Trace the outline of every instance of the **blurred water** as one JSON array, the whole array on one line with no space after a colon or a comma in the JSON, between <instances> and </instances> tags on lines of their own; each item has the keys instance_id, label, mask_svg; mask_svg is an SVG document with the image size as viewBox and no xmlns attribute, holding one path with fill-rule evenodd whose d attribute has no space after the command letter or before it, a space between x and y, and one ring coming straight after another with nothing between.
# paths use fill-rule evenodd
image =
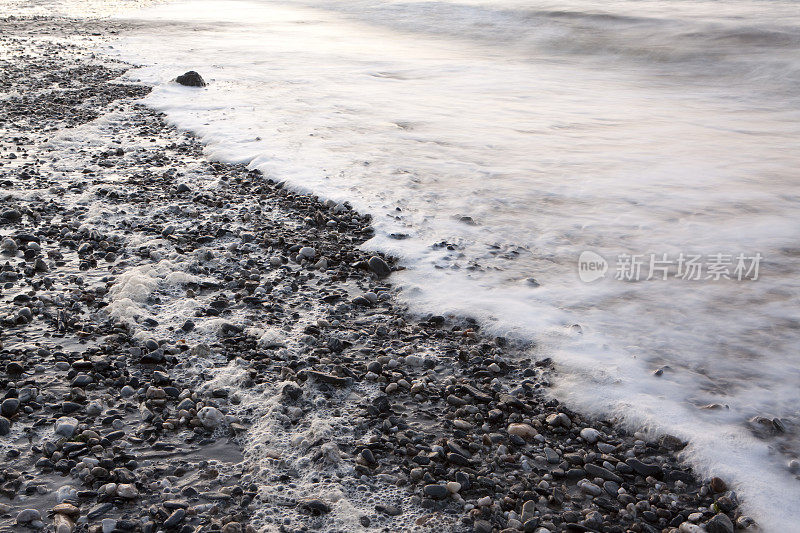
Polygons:
<instances>
[{"instance_id":1,"label":"blurred water","mask_svg":"<svg viewBox=\"0 0 800 533\"><path fill-rule=\"evenodd\" d=\"M798 454L800 282L799 270L800 11L794 1L549 1L394 2L373 0L286 2L210 0L168 4L135 15L150 24L117 45L123 58L146 65L131 75L158 85L148 101L206 140L211 157L246 162L274 177L374 213L378 235L368 245L401 256L408 269L396 277L406 300L420 312L449 312L476 317L492 332L530 341L536 354L553 356L563 370L555 392L578 407L691 438L690 458L703 469L737 480L754 513L769 528L788 531L800 518L791 504L800 492L785 464ZM722 253L732 274L736 256L761 257L758 279L679 279L675 262L664 278L647 279L650 253L672 260L697 253L706 268ZM610 262L605 278L588 284L579 280L577 260L587 249ZM646 264L638 281L615 280L619 254L641 255ZM197 70L211 83L205 91L182 88L168 81L189 68ZM774 435L752 417L780 418L787 432Z\"/></svg>"}]
</instances>

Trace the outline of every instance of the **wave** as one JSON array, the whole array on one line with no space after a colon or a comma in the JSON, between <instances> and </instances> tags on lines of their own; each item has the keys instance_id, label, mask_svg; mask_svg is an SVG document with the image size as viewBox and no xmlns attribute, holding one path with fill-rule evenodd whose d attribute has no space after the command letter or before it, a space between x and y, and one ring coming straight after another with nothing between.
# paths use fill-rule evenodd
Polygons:
<instances>
[{"instance_id":1,"label":"wave","mask_svg":"<svg viewBox=\"0 0 800 533\"><path fill-rule=\"evenodd\" d=\"M726 84L734 80L753 84L753 90L761 92L773 82L780 85L779 91L800 98L800 16L786 17L735 17L691 16L673 8L681 3L659 2L666 8L650 12L648 16L610 11L614 4L608 4L608 10L568 8L549 9L535 6L516 6L509 3L393 2L366 0L345 3L322 1L300 3L310 7L332 11L370 24L383 26L403 32L450 39L465 40L473 44L503 48L502 52L527 57L530 61L553 60L576 55L613 64L623 61L633 62L638 69L669 69L670 74L689 80L695 76L716 77Z\"/></svg>"}]
</instances>

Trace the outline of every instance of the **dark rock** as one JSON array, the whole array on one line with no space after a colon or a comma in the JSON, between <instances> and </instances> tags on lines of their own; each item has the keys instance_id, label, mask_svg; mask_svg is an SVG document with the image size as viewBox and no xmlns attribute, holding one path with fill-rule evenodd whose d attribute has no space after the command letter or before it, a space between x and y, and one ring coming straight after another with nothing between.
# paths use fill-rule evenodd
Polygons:
<instances>
[{"instance_id":1,"label":"dark rock","mask_svg":"<svg viewBox=\"0 0 800 533\"><path fill-rule=\"evenodd\" d=\"M186 509L190 505L182 500L168 500L164 502L164 509L171 509L169 510L178 509Z\"/></svg>"},{"instance_id":2,"label":"dark rock","mask_svg":"<svg viewBox=\"0 0 800 533\"><path fill-rule=\"evenodd\" d=\"M374 456L373 452L368 448L364 448L360 453L361 458L366 464L371 465L376 465L377 463Z\"/></svg>"},{"instance_id":3,"label":"dark rock","mask_svg":"<svg viewBox=\"0 0 800 533\"><path fill-rule=\"evenodd\" d=\"M694 476L689 472L684 471L680 470L670 470L665 472L665 479L670 482L681 481L685 483L690 483L694 481Z\"/></svg>"},{"instance_id":4,"label":"dark rock","mask_svg":"<svg viewBox=\"0 0 800 533\"><path fill-rule=\"evenodd\" d=\"M220 327L222 334L227 335L237 335L243 332L243 328L240 326L228 323L222 323Z\"/></svg>"},{"instance_id":5,"label":"dark rock","mask_svg":"<svg viewBox=\"0 0 800 533\"><path fill-rule=\"evenodd\" d=\"M155 364L163 362L165 359L164 350L159 348L142 356L140 362L146 364Z\"/></svg>"},{"instance_id":6,"label":"dark rock","mask_svg":"<svg viewBox=\"0 0 800 533\"><path fill-rule=\"evenodd\" d=\"M538 529L539 524L540 520L537 516L526 521L523 526L523 531L526 533L535 533L536 529Z\"/></svg>"},{"instance_id":7,"label":"dark rock","mask_svg":"<svg viewBox=\"0 0 800 533\"><path fill-rule=\"evenodd\" d=\"M355 305L367 307L372 305L370 301L368 299L363 296L356 296L351 302Z\"/></svg>"},{"instance_id":8,"label":"dark rock","mask_svg":"<svg viewBox=\"0 0 800 533\"><path fill-rule=\"evenodd\" d=\"M195 71L189 71L184 74L177 77L175 81L180 84L185 86L196 87L205 87L206 84L202 77Z\"/></svg>"},{"instance_id":9,"label":"dark rock","mask_svg":"<svg viewBox=\"0 0 800 533\"><path fill-rule=\"evenodd\" d=\"M85 387L94 381L92 377L86 374L78 374L72 382L71 386L74 387L84 388Z\"/></svg>"},{"instance_id":10,"label":"dark rock","mask_svg":"<svg viewBox=\"0 0 800 533\"><path fill-rule=\"evenodd\" d=\"M303 389L295 384L291 383L287 383L283 388L281 392L282 396L285 400L295 401L302 397Z\"/></svg>"},{"instance_id":11,"label":"dark rock","mask_svg":"<svg viewBox=\"0 0 800 533\"><path fill-rule=\"evenodd\" d=\"M464 385L463 388L465 391L477 401L483 403L490 403L493 399L491 395L484 393L473 387L469 385Z\"/></svg>"},{"instance_id":12,"label":"dark rock","mask_svg":"<svg viewBox=\"0 0 800 533\"><path fill-rule=\"evenodd\" d=\"M726 514L719 513L706 523L705 527L708 533L734 533L734 527L732 522Z\"/></svg>"},{"instance_id":13,"label":"dark rock","mask_svg":"<svg viewBox=\"0 0 800 533\"><path fill-rule=\"evenodd\" d=\"M22 216L21 212L16 209L9 209L0 213L0 218L5 219L11 221L15 221L19 220Z\"/></svg>"},{"instance_id":14,"label":"dark rock","mask_svg":"<svg viewBox=\"0 0 800 533\"><path fill-rule=\"evenodd\" d=\"M379 413L389 413L391 410L391 404L387 395L380 395L373 400L372 405Z\"/></svg>"},{"instance_id":15,"label":"dark rock","mask_svg":"<svg viewBox=\"0 0 800 533\"><path fill-rule=\"evenodd\" d=\"M423 491L425 495L431 498L436 499L444 499L449 495L449 491L446 486L437 484L429 484L424 487Z\"/></svg>"},{"instance_id":16,"label":"dark rock","mask_svg":"<svg viewBox=\"0 0 800 533\"><path fill-rule=\"evenodd\" d=\"M721 493L727 491L727 484L722 479L718 477L711 478L710 486L713 492L717 493Z\"/></svg>"},{"instance_id":17,"label":"dark rock","mask_svg":"<svg viewBox=\"0 0 800 533\"><path fill-rule=\"evenodd\" d=\"M456 481L461 485L461 490L467 490L471 488L470 480L468 475L463 472L457 472L455 476Z\"/></svg>"},{"instance_id":18,"label":"dark rock","mask_svg":"<svg viewBox=\"0 0 800 533\"><path fill-rule=\"evenodd\" d=\"M641 475L646 476L652 476L656 477L661 475L662 471L661 467L657 465L646 464L634 458L630 458L625 461L634 471Z\"/></svg>"},{"instance_id":19,"label":"dark rock","mask_svg":"<svg viewBox=\"0 0 800 533\"><path fill-rule=\"evenodd\" d=\"M462 455L458 453L449 453L445 456L450 463L460 466L469 466L471 463L467 458Z\"/></svg>"},{"instance_id":20,"label":"dark rock","mask_svg":"<svg viewBox=\"0 0 800 533\"><path fill-rule=\"evenodd\" d=\"M4 416L9 418L13 416L18 410L20 405L20 401L16 398L5 398L0 405L0 413Z\"/></svg>"},{"instance_id":21,"label":"dark rock","mask_svg":"<svg viewBox=\"0 0 800 533\"><path fill-rule=\"evenodd\" d=\"M305 511L315 516L316 516L330 512L330 506L322 500L316 499L311 499L300 502L300 508Z\"/></svg>"},{"instance_id":22,"label":"dark rock","mask_svg":"<svg viewBox=\"0 0 800 533\"><path fill-rule=\"evenodd\" d=\"M667 434L663 435L659 438L659 445L671 451L677 451L685 447L687 443L683 441L677 437Z\"/></svg>"},{"instance_id":23,"label":"dark rock","mask_svg":"<svg viewBox=\"0 0 800 533\"><path fill-rule=\"evenodd\" d=\"M486 520L479 519L474 521L473 526L473 531L476 533L492 533L493 527L491 523Z\"/></svg>"},{"instance_id":24,"label":"dark rock","mask_svg":"<svg viewBox=\"0 0 800 533\"><path fill-rule=\"evenodd\" d=\"M368 265L371 271L376 274L380 278L384 278L388 277L391 273L391 269L387 263L381 258L377 256L372 256L368 261Z\"/></svg>"},{"instance_id":25,"label":"dark rock","mask_svg":"<svg viewBox=\"0 0 800 533\"><path fill-rule=\"evenodd\" d=\"M718 498L715 503L718 509L723 512L727 513L732 511L738 507L738 499L733 491L726 493Z\"/></svg>"},{"instance_id":26,"label":"dark rock","mask_svg":"<svg viewBox=\"0 0 800 533\"><path fill-rule=\"evenodd\" d=\"M99 504L93 507L88 511L87 516L89 519L93 519L98 518L104 515L113 508L113 504L108 502Z\"/></svg>"},{"instance_id":27,"label":"dark rock","mask_svg":"<svg viewBox=\"0 0 800 533\"><path fill-rule=\"evenodd\" d=\"M187 512L182 508L178 508L170 514L168 518L164 522L164 528L175 528L184 518Z\"/></svg>"},{"instance_id":28,"label":"dark rock","mask_svg":"<svg viewBox=\"0 0 800 533\"><path fill-rule=\"evenodd\" d=\"M11 361L6 364L6 372L10 375L21 375L25 369L21 363L15 361Z\"/></svg>"},{"instance_id":29,"label":"dark rock","mask_svg":"<svg viewBox=\"0 0 800 533\"><path fill-rule=\"evenodd\" d=\"M592 464L584 464L584 470L590 475L594 477L599 477L605 480L613 481L619 484L623 483L622 478L605 468Z\"/></svg>"},{"instance_id":30,"label":"dark rock","mask_svg":"<svg viewBox=\"0 0 800 533\"><path fill-rule=\"evenodd\" d=\"M402 510L399 506L388 504L376 504L375 507L376 511L385 514L389 516L398 516L402 514Z\"/></svg>"}]
</instances>

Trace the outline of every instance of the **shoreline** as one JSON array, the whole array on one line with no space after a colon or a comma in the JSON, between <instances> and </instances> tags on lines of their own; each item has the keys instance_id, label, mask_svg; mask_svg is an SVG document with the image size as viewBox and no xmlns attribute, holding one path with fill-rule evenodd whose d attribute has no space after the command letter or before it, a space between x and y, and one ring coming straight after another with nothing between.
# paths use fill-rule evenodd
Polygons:
<instances>
[{"instance_id":1,"label":"shoreline","mask_svg":"<svg viewBox=\"0 0 800 533\"><path fill-rule=\"evenodd\" d=\"M136 103L149 89L114 82L129 67L93 59L90 51L64 42L76 29L101 39L111 29L119 32L125 24L38 18L2 19L4 43L29 52L17 61L26 66L0 87L20 96L0 99L4 114L12 119L0 125L10 140L3 145L0 172L4 184L0 230L8 252L0 300L7 315L0 339L4 398L8 401L9 434L1 437L5 479L12 485L0 496L0 527L22 528L12 525L26 508L37 511L42 523L63 533L88 527L92 531L223 530L299 531L302 527L442 531L696 531L697 525L712 522L708 532L751 524L722 480L698 480L676 457L684 444L669 438L647 444L608 422L586 419L543 394L551 377L551 364L519 357L502 339L483 338L475 323L409 316L404 308L392 302L390 258L373 259L358 247L370 236L369 218L348 208L295 193L243 166L204 160L201 143L191 135L177 131L160 114ZM25 22L54 28L56 42L37 40ZM72 484L51 520L59 485ZM38 529L36 515L30 512L20 522ZM26 113L10 113L21 101Z\"/></svg>"}]
</instances>

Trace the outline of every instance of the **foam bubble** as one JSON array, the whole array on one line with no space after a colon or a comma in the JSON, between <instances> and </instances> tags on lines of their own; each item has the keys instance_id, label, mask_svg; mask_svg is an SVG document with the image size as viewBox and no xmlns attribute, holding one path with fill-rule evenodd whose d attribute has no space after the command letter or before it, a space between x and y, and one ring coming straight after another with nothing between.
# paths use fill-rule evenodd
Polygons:
<instances>
[{"instance_id":1,"label":"foam bubble","mask_svg":"<svg viewBox=\"0 0 800 533\"><path fill-rule=\"evenodd\" d=\"M136 322L137 318L150 316L151 312L147 305L147 301L157 290L172 291L187 283L197 281L197 277L182 271L182 266L164 258L155 264L149 264L132 267L126 270L118 276L109 291L110 301L106 309L110 316L128 322Z\"/></svg>"}]
</instances>

